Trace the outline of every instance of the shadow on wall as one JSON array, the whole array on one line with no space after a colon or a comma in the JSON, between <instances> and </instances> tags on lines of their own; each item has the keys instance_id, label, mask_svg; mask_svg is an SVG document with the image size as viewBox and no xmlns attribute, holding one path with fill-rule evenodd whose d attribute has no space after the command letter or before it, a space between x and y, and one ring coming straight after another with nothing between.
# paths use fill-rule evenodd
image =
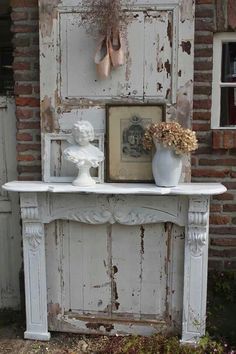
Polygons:
<instances>
[{"instance_id":1,"label":"shadow on wall","mask_svg":"<svg viewBox=\"0 0 236 354\"><path fill-rule=\"evenodd\" d=\"M11 28L11 24L10 9L9 0L1 0L0 9L0 95L11 95L13 92L14 83L13 85L13 69L12 71L13 55L12 34L10 28Z\"/></svg>"}]
</instances>

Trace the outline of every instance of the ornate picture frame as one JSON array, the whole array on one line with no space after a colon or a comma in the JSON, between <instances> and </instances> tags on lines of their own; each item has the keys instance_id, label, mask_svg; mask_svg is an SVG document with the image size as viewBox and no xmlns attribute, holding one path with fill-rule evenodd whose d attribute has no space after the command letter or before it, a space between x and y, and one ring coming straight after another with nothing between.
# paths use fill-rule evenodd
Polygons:
<instances>
[{"instance_id":1,"label":"ornate picture frame","mask_svg":"<svg viewBox=\"0 0 236 354\"><path fill-rule=\"evenodd\" d=\"M107 135L106 142L106 182L152 182L153 180L151 165L153 152L147 152L143 147L141 143L145 128L152 123L157 123L165 120L165 104L151 104L110 104L106 105L106 131Z\"/></svg>"}]
</instances>

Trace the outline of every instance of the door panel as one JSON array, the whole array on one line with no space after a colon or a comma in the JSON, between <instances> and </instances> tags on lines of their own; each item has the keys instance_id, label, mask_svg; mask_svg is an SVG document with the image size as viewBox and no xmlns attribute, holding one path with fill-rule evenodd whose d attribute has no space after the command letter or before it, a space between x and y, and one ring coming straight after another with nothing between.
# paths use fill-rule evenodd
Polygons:
<instances>
[{"instance_id":1,"label":"door panel","mask_svg":"<svg viewBox=\"0 0 236 354\"><path fill-rule=\"evenodd\" d=\"M18 195L15 193L8 193L0 188L0 309L7 308L18 308L20 303L19 282L19 273L21 265L21 245ZM16 170L16 143L15 136L16 132L15 109L14 100L11 98L1 96L0 99L0 187L8 181L15 179L17 175Z\"/></svg>"}]
</instances>

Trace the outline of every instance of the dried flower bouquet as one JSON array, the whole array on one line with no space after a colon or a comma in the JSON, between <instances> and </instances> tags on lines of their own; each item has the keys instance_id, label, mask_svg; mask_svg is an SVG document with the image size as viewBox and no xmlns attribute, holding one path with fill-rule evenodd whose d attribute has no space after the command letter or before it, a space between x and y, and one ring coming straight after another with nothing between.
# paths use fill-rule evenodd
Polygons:
<instances>
[{"instance_id":1,"label":"dried flower bouquet","mask_svg":"<svg viewBox=\"0 0 236 354\"><path fill-rule=\"evenodd\" d=\"M195 132L189 129L183 128L179 123L175 122L169 122L171 123L164 122L160 122L162 123L152 124L146 129L143 140L143 145L146 150L151 150L154 141L158 142L163 144L163 146L173 148L176 154L183 155L188 153L197 149L198 145Z\"/></svg>"}]
</instances>

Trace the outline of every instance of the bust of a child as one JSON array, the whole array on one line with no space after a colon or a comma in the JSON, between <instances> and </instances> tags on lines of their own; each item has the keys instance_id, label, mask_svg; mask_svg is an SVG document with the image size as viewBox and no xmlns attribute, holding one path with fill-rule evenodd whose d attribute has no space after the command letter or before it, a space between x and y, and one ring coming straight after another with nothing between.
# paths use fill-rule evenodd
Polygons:
<instances>
[{"instance_id":1,"label":"bust of a child","mask_svg":"<svg viewBox=\"0 0 236 354\"><path fill-rule=\"evenodd\" d=\"M72 183L73 185L78 186L90 186L95 184L95 180L91 176L89 171L91 167L98 167L99 163L104 160L104 156L103 152L96 147L89 143L94 140L94 131L93 127L90 122L86 121L79 121L74 124L72 131L72 137L69 141L72 145L64 150L64 155L65 159L75 164L79 171L78 176Z\"/></svg>"}]
</instances>

